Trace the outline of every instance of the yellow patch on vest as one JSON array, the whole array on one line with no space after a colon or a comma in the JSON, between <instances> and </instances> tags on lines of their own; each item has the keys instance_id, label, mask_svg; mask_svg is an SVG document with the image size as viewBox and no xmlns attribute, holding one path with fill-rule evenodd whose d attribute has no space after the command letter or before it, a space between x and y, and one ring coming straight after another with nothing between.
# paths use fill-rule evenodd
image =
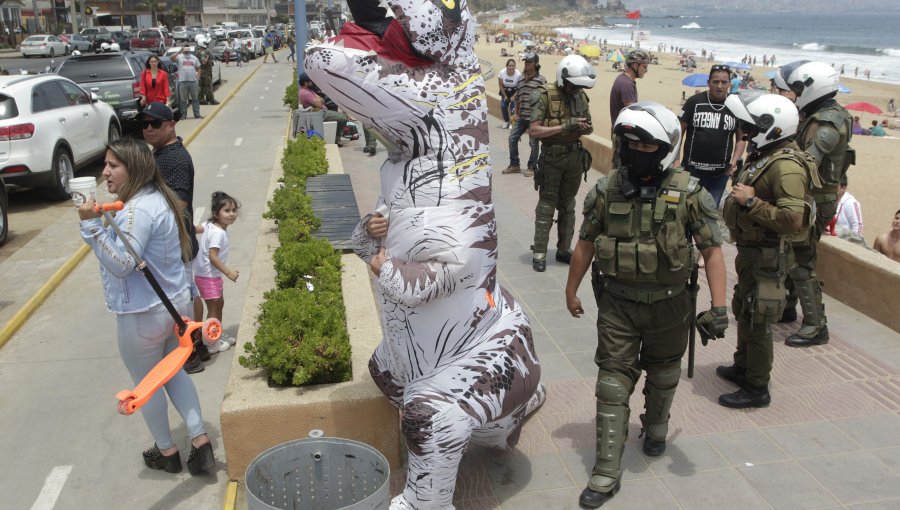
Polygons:
<instances>
[{"instance_id":1,"label":"yellow patch on vest","mask_svg":"<svg viewBox=\"0 0 900 510\"><path fill-rule=\"evenodd\" d=\"M676 190L665 190L663 197L667 203L671 203L678 204L680 200L681 196L681 192Z\"/></svg>"}]
</instances>

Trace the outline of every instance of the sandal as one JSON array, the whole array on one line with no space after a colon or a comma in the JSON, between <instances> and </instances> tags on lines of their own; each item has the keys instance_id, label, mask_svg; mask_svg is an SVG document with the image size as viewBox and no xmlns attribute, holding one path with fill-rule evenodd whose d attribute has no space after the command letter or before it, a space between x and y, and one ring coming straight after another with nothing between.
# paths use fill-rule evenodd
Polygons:
<instances>
[{"instance_id":1,"label":"sandal","mask_svg":"<svg viewBox=\"0 0 900 510\"><path fill-rule=\"evenodd\" d=\"M191 475L197 475L204 471L211 472L215 465L215 461L211 444L208 442L197 448L192 445L191 450L187 464L188 469Z\"/></svg>"},{"instance_id":2,"label":"sandal","mask_svg":"<svg viewBox=\"0 0 900 510\"><path fill-rule=\"evenodd\" d=\"M154 447L142 453L146 466L155 470L163 470L169 473L178 473L182 471L180 455L178 451L171 455L163 455L155 443Z\"/></svg>"}]
</instances>

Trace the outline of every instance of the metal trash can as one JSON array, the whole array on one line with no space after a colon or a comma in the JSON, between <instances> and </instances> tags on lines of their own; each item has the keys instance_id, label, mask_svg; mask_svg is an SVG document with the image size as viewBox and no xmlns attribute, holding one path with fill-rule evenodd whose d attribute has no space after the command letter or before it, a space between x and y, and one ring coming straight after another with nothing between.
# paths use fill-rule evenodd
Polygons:
<instances>
[{"instance_id":1,"label":"metal trash can","mask_svg":"<svg viewBox=\"0 0 900 510\"><path fill-rule=\"evenodd\" d=\"M292 138L296 138L299 133L313 130L320 134L324 137L324 111L306 111L298 109L293 112L292 122L293 120Z\"/></svg>"},{"instance_id":2,"label":"metal trash can","mask_svg":"<svg viewBox=\"0 0 900 510\"><path fill-rule=\"evenodd\" d=\"M366 444L346 439L321 437L296 440L280 444L260 454L248 467L245 478L248 507L252 510L336 510L340 509L365 510L388 510L390 502L389 485L390 469L386 458L374 448Z\"/></svg>"}]
</instances>

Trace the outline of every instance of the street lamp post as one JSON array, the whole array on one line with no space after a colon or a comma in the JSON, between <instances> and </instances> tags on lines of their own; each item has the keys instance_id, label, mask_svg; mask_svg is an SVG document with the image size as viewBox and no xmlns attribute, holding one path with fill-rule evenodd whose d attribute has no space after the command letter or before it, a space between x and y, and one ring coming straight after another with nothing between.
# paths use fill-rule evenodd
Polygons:
<instances>
[{"instance_id":1,"label":"street lamp post","mask_svg":"<svg viewBox=\"0 0 900 510\"><path fill-rule=\"evenodd\" d=\"M297 78L299 81L299 75L303 72L304 66L304 52L308 38L306 6L306 0L293 0L294 4L294 18L296 37Z\"/></svg>"}]
</instances>

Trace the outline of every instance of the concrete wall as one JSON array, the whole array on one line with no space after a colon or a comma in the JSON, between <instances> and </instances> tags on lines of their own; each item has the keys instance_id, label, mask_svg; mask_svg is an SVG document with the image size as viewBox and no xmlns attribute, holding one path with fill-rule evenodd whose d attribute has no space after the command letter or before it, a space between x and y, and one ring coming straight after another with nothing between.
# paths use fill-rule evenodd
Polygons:
<instances>
[{"instance_id":1,"label":"concrete wall","mask_svg":"<svg viewBox=\"0 0 900 510\"><path fill-rule=\"evenodd\" d=\"M306 437L313 428L323 430L326 436L351 439L371 445L385 455L392 468L399 468L404 460L398 412L375 386L368 372L368 359L382 337L379 317L371 287L368 265L352 254L342 256L342 285L352 352L352 381L343 383L301 387L269 388L264 371L245 369L234 355L221 412L221 428L227 461L227 472L230 480L243 480L249 463L262 452L280 443ZM238 336L237 350L242 353L244 343L252 341L256 331L256 319L264 292L274 287L275 272L271 256L279 243L273 221L264 219L260 229ZM330 169L340 174L342 167L337 147L329 145L325 147ZM281 171L277 168L272 175L268 199L277 187Z\"/></svg>"},{"instance_id":2,"label":"concrete wall","mask_svg":"<svg viewBox=\"0 0 900 510\"><path fill-rule=\"evenodd\" d=\"M900 332L900 264L877 252L866 249L842 239L828 236L823 238L818 247L817 273L824 286L825 293L894 330Z\"/></svg>"}]
</instances>

